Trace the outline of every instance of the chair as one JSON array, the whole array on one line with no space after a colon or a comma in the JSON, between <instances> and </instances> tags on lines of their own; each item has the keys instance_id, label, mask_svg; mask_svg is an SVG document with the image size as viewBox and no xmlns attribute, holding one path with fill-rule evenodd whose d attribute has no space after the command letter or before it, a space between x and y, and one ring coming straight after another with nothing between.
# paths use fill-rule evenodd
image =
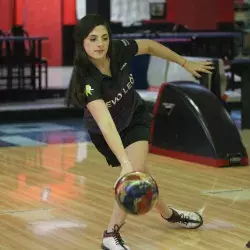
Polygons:
<instances>
[{"instance_id":1,"label":"chair","mask_svg":"<svg viewBox=\"0 0 250 250\"><path fill-rule=\"evenodd\" d=\"M46 59L38 57L36 52L37 48L36 45L36 41L32 39L29 39L29 35L27 31L21 26L13 26L11 30L8 35L9 36L20 37L24 37L28 40L20 40L8 41L7 44L8 53L10 56L11 63L14 65L17 65L18 71L18 77L17 75L18 83L18 88L26 88L25 80L27 79L31 81L27 84L30 86L31 85L34 91L36 88L36 80L38 80L38 87L39 91L42 90L42 78L43 72L45 75L45 88L49 87L48 86L48 64ZM38 67L38 71L36 70Z\"/></svg>"}]
</instances>

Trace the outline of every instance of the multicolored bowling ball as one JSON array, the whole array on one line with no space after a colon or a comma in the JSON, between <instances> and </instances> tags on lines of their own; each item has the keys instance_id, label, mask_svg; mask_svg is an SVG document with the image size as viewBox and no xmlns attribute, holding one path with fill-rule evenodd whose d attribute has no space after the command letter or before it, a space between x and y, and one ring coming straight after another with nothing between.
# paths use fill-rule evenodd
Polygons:
<instances>
[{"instance_id":1,"label":"multicolored bowling ball","mask_svg":"<svg viewBox=\"0 0 250 250\"><path fill-rule=\"evenodd\" d=\"M159 192L158 190L158 186L155 180L149 175L142 172L138 172L134 171L136 172L131 172L126 174L118 179L115 186L115 197L117 202L121 209L130 214L135 215L142 215L148 213L155 205L158 199Z\"/></svg>"}]
</instances>

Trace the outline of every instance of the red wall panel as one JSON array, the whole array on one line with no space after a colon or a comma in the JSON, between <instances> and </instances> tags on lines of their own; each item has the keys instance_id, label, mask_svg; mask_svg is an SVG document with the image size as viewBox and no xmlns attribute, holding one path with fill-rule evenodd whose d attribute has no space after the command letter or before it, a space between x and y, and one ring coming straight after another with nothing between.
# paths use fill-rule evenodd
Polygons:
<instances>
[{"instance_id":1,"label":"red wall panel","mask_svg":"<svg viewBox=\"0 0 250 250\"><path fill-rule=\"evenodd\" d=\"M184 25L186 25L191 29L199 30L208 29L216 29L217 9L217 0L184 0L186 1L180 0L168 0L168 21Z\"/></svg>"},{"instance_id":2,"label":"red wall panel","mask_svg":"<svg viewBox=\"0 0 250 250\"><path fill-rule=\"evenodd\" d=\"M24 7L24 1L26 0L14 0L15 2L15 25L22 25L23 23L24 10L23 5Z\"/></svg>"},{"instance_id":3,"label":"red wall panel","mask_svg":"<svg viewBox=\"0 0 250 250\"><path fill-rule=\"evenodd\" d=\"M217 21L220 22L234 22L234 0L219 0L218 3L218 10Z\"/></svg>"},{"instance_id":4,"label":"red wall panel","mask_svg":"<svg viewBox=\"0 0 250 250\"><path fill-rule=\"evenodd\" d=\"M7 33L10 29L12 25L13 18L14 12L13 14L14 6L14 0L0 0L0 8L1 12L0 17L0 28L2 31Z\"/></svg>"},{"instance_id":5,"label":"red wall panel","mask_svg":"<svg viewBox=\"0 0 250 250\"><path fill-rule=\"evenodd\" d=\"M166 4L167 8L166 18L168 22L175 22L175 21L177 17L176 17L178 13L177 14L178 10L178 4L177 0L176 1L174 0L166 0Z\"/></svg>"},{"instance_id":6,"label":"red wall panel","mask_svg":"<svg viewBox=\"0 0 250 250\"><path fill-rule=\"evenodd\" d=\"M18 7L16 11L16 24L23 24L25 29L27 30L30 36L45 36L49 38L49 40L43 42L43 56L47 58L50 66L57 66L61 65L62 61L62 10L61 1L57 0L16 0L18 3Z\"/></svg>"},{"instance_id":7,"label":"red wall panel","mask_svg":"<svg viewBox=\"0 0 250 250\"><path fill-rule=\"evenodd\" d=\"M74 0L63 0L63 24L66 25L75 25L76 23L76 1Z\"/></svg>"}]
</instances>

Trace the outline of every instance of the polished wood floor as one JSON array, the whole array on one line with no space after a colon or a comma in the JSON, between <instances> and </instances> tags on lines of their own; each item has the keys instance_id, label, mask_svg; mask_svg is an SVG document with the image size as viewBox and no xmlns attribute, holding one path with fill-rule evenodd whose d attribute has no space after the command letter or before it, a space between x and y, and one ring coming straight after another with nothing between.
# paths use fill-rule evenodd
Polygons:
<instances>
[{"instance_id":1,"label":"polished wood floor","mask_svg":"<svg viewBox=\"0 0 250 250\"><path fill-rule=\"evenodd\" d=\"M104 160L91 144L78 144L51 145L40 147L26 147L0 148L0 250L16 249L35 250L55 249L68 250L86 249L91 250L100 249L100 245L102 233L106 227L111 213L113 202L112 186L119 173L119 169L112 169L107 166ZM171 159L155 155L149 155L149 166L159 185L161 194L167 203L179 209L202 210L205 222L203 227L197 230L191 230L181 229L167 223L154 211L144 216L135 217L130 216L122 229L122 235L132 250L231 250L244 249L246 244L250 239L250 168L248 167L218 169ZM243 136L246 146L250 143L249 131L245 131Z\"/></svg>"}]
</instances>

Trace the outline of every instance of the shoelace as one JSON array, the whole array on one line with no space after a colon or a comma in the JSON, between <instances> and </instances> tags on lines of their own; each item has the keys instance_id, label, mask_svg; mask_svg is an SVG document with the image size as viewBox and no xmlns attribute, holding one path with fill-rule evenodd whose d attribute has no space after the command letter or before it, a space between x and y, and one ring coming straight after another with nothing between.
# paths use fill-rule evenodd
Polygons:
<instances>
[{"instance_id":1,"label":"shoelace","mask_svg":"<svg viewBox=\"0 0 250 250\"><path fill-rule=\"evenodd\" d=\"M194 220L189 217L191 216L185 216L185 214L183 213L179 213L176 211L172 209L171 210L173 211L173 215L168 219L166 219L170 222L177 223L175 222L181 223L187 225L189 224L187 223L200 223L200 221L198 220ZM164 218L163 215L162 217Z\"/></svg>"},{"instance_id":2,"label":"shoelace","mask_svg":"<svg viewBox=\"0 0 250 250\"><path fill-rule=\"evenodd\" d=\"M191 220L189 216L186 216L182 213L179 214L179 215L181 219L180 218L180 222L186 225L188 225L189 222L193 222L193 220Z\"/></svg>"},{"instance_id":3,"label":"shoelace","mask_svg":"<svg viewBox=\"0 0 250 250\"><path fill-rule=\"evenodd\" d=\"M186 225L188 225L188 223L200 223L201 221L200 220L196 220L192 219L188 216L186 216L182 213L179 214L181 218L180 222Z\"/></svg>"},{"instance_id":4,"label":"shoelace","mask_svg":"<svg viewBox=\"0 0 250 250\"><path fill-rule=\"evenodd\" d=\"M121 245L123 248L125 243L123 240L119 232L121 228L125 223L124 223L120 226L116 224L114 225L113 232L113 236L116 243L116 245ZM124 249L126 249L125 247Z\"/></svg>"}]
</instances>

